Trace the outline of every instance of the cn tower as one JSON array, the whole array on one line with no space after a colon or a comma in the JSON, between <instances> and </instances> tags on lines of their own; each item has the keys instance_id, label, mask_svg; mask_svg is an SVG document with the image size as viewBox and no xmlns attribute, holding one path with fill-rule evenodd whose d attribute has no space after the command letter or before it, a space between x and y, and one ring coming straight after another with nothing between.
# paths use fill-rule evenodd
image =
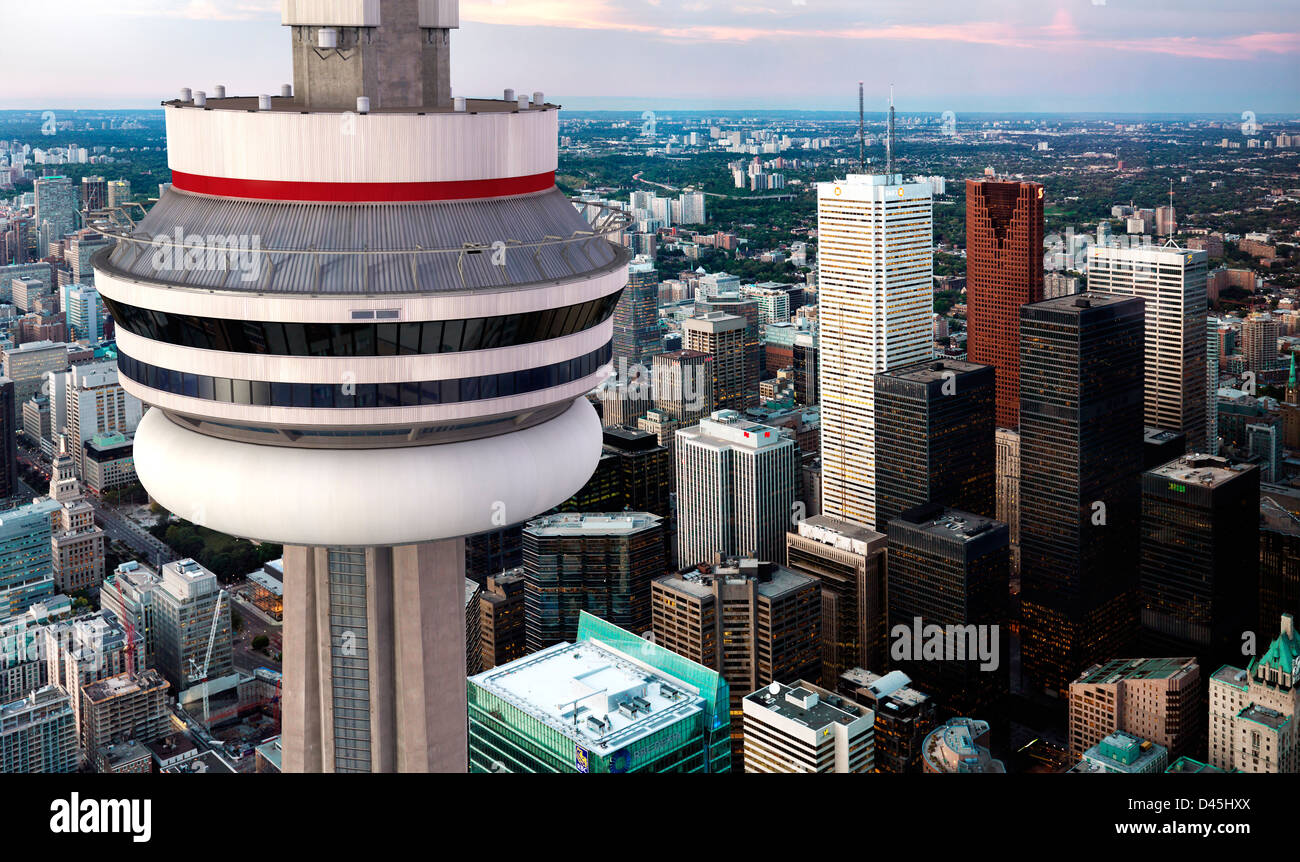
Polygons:
<instances>
[{"instance_id":1,"label":"cn tower","mask_svg":"<svg viewBox=\"0 0 1300 862\"><path fill-rule=\"evenodd\" d=\"M150 406L135 439L136 473L155 500L182 517L229 534L285 544L283 758L285 772L453 772L467 769L463 537L534 517L574 494L593 473L601 451L601 425L585 395L608 375L614 306L626 282L627 253L608 236L625 225L615 212L588 219L556 187L558 108L537 93L493 99L453 98L449 80L449 35L459 24L457 0L282 0L282 23L290 29L294 82L269 95L233 96L217 85L164 103L171 183L152 210L95 259L96 284L117 324L122 385Z\"/></svg>"}]
</instances>

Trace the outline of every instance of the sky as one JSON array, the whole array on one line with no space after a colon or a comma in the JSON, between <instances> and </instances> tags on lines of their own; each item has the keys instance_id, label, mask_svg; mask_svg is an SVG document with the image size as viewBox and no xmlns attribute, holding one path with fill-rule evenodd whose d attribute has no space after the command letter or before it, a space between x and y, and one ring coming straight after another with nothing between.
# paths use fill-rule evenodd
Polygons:
<instances>
[{"instance_id":1,"label":"sky","mask_svg":"<svg viewBox=\"0 0 1300 862\"><path fill-rule=\"evenodd\" d=\"M900 112L1042 112L1282 114L1300 117L1300 3L1290 0L711 0L461 0L461 28L452 35L452 90L465 95L498 95L505 86L524 93L539 90L568 108L637 110L753 108L856 109L857 81L866 83L868 110L883 109L892 82ZM222 82L233 95L273 92L292 78L288 31L279 24L279 0L59 0L56 15L42 3L5 0L0 109L153 107L185 86L207 90Z\"/></svg>"}]
</instances>

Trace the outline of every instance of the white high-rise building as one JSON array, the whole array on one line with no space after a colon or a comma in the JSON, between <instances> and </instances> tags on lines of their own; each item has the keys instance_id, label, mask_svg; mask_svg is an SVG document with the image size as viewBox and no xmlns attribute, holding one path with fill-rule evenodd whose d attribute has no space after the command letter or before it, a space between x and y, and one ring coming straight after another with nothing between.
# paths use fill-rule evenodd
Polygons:
<instances>
[{"instance_id":1,"label":"white high-rise building","mask_svg":"<svg viewBox=\"0 0 1300 862\"><path fill-rule=\"evenodd\" d=\"M903 183L901 175L849 175L845 180L818 184L818 266L820 341L819 371L822 418L822 506L825 513L870 526L875 524L874 375L889 368L932 358L932 200L930 183Z\"/></svg>"},{"instance_id":2,"label":"white high-rise building","mask_svg":"<svg viewBox=\"0 0 1300 862\"><path fill-rule=\"evenodd\" d=\"M1188 451L1203 451L1206 443L1206 339L1207 302L1206 283L1207 258L1206 251L1174 247L1091 247L1088 254L1089 290L1145 299L1145 401L1144 420L1147 425L1187 434Z\"/></svg>"},{"instance_id":3,"label":"white high-rise building","mask_svg":"<svg viewBox=\"0 0 1300 862\"><path fill-rule=\"evenodd\" d=\"M114 432L133 435L142 418L143 405L140 400L126 391L120 383L117 362L110 361L75 366L62 374L63 380L54 384L52 392L57 388L57 394L61 402L58 406L67 412L60 414L60 420L66 423L62 429L67 435L69 453L72 457L77 475L84 476L85 454L85 443L96 435ZM56 429L52 433L57 438L60 429Z\"/></svg>"},{"instance_id":4,"label":"white high-rise building","mask_svg":"<svg viewBox=\"0 0 1300 862\"><path fill-rule=\"evenodd\" d=\"M1219 451L1218 422L1218 395L1220 358L1219 319L1215 317L1207 317L1207 346L1206 427L1206 439L1205 452L1216 456Z\"/></svg>"},{"instance_id":5,"label":"white high-rise building","mask_svg":"<svg viewBox=\"0 0 1300 862\"><path fill-rule=\"evenodd\" d=\"M706 222L705 211L705 195L701 192L689 192L679 195L680 209L680 224L702 224Z\"/></svg>"},{"instance_id":6,"label":"white high-rise building","mask_svg":"<svg viewBox=\"0 0 1300 862\"><path fill-rule=\"evenodd\" d=\"M719 410L693 427L677 430L675 437L676 484L678 499L678 567L683 569L714 560L715 554L748 556L767 561L782 561L797 481L798 445L780 429L751 422L735 411Z\"/></svg>"}]
</instances>

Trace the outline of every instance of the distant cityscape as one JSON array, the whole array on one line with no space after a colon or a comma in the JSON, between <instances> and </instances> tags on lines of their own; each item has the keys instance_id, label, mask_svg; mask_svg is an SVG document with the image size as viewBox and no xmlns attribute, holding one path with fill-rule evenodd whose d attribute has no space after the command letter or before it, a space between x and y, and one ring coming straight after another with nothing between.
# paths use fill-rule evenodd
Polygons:
<instances>
[{"instance_id":1,"label":"distant cityscape","mask_svg":"<svg viewBox=\"0 0 1300 862\"><path fill-rule=\"evenodd\" d=\"M180 88L156 110L0 111L0 772L1300 773L1300 115L918 114L887 81L845 81L845 111L568 111L542 91L463 96L449 79L448 34L461 26L457 3L285 1L282 20L292 37L294 81L263 95Z\"/></svg>"}]
</instances>

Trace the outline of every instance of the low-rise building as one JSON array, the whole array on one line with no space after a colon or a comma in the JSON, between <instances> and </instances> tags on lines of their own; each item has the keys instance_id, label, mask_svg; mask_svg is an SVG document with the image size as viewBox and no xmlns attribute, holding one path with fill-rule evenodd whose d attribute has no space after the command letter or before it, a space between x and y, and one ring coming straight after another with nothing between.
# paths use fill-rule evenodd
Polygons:
<instances>
[{"instance_id":1,"label":"low-rise building","mask_svg":"<svg viewBox=\"0 0 1300 862\"><path fill-rule=\"evenodd\" d=\"M874 769L874 712L814 684L800 680L789 685L775 682L744 697L742 704L744 718L744 771L756 773L869 773Z\"/></svg>"}]
</instances>

